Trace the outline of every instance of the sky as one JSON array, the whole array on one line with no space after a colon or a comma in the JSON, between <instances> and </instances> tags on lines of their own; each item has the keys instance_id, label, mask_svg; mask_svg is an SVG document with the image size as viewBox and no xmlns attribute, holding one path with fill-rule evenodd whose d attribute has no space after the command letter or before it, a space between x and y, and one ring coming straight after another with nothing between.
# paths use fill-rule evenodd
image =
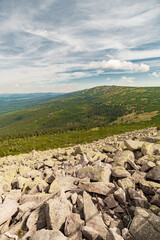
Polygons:
<instances>
[{"instance_id":1,"label":"sky","mask_svg":"<svg viewBox=\"0 0 160 240\"><path fill-rule=\"evenodd\" d=\"M0 0L0 93L17 93L40 92L70 92L102 85L137 86L160 86L160 0L63 0Z\"/></svg>"}]
</instances>

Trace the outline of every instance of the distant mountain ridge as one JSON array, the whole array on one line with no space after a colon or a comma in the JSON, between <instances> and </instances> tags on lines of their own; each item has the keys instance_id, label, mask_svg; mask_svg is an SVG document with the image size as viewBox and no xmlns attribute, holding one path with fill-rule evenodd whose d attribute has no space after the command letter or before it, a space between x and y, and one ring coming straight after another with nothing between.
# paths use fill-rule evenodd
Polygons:
<instances>
[{"instance_id":1,"label":"distant mountain ridge","mask_svg":"<svg viewBox=\"0 0 160 240\"><path fill-rule=\"evenodd\" d=\"M0 116L0 134L10 134L19 132L40 131L47 129L59 129L70 130L99 127L108 125L142 121L147 121L159 122L160 118L160 87L131 87L109 86L102 86L77 92L51 98L49 103L35 106L31 108L18 111Z\"/></svg>"},{"instance_id":2,"label":"distant mountain ridge","mask_svg":"<svg viewBox=\"0 0 160 240\"><path fill-rule=\"evenodd\" d=\"M26 108L30 108L35 106L49 102L55 98L61 95L64 95L64 93L53 93L47 92L49 93L25 93L21 94L17 93L1 93L0 96L0 115L10 112L11 112L24 109Z\"/></svg>"}]
</instances>

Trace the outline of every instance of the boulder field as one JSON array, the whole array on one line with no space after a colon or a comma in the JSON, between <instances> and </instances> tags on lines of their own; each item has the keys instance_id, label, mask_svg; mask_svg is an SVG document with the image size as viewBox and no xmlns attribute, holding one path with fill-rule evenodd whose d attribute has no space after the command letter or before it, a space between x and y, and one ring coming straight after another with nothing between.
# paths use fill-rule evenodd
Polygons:
<instances>
[{"instance_id":1,"label":"boulder field","mask_svg":"<svg viewBox=\"0 0 160 240\"><path fill-rule=\"evenodd\" d=\"M77 145L72 147L42 151L33 151L27 154L22 154L15 156L8 156L0 159L0 240L7 240L11 239L34 240L104 240L160 240L160 132L155 128L149 128L118 135L116 135L90 143Z\"/></svg>"}]
</instances>

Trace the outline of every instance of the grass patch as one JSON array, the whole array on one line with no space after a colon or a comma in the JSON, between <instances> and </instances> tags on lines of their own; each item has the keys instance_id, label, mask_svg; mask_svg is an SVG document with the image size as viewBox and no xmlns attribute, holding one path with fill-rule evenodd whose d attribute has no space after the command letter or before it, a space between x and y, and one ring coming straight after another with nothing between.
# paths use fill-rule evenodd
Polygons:
<instances>
[{"instance_id":1,"label":"grass patch","mask_svg":"<svg viewBox=\"0 0 160 240\"><path fill-rule=\"evenodd\" d=\"M21 153L25 153L29 152L33 150L39 150L43 151L44 150L57 148L62 147L72 146L77 144L91 142L95 140L101 139L111 135L120 134L125 132L130 131L141 129L148 127L156 126L160 128L159 120L158 122L155 121L151 122L143 122L117 125L108 126L97 128L95 132L93 129L87 130L71 131L59 133L39 135L37 136L24 137L26 136L24 134L23 137L15 138L13 138L1 140L0 145L0 155L1 157L9 155L16 155Z\"/></svg>"}]
</instances>

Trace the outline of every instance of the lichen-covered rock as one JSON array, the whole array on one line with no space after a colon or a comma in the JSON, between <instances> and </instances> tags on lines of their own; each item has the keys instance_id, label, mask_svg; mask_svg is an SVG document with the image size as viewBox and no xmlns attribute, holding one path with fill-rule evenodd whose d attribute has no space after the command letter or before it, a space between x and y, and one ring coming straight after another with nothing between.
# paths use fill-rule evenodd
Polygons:
<instances>
[{"instance_id":1,"label":"lichen-covered rock","mask_svg":"<svg viewBox=\"0 0 160 240\"><path fill-rule=\"evenodd\" d=\"M144 179L140 181L140 186L142 190L145 194L154 194L159 188L160 190L160 184L152 181L147 181Z\"/></svg>"},{"instance_id":2,"label":"lichen-covered rock","mask_svg":"<svg viewBox=\"0 0 160 240\"><path fill-rule=\"evenodd\" d=\"M155 128L146 129L130 132L101 139L92 143L80 144L78 146L44 151L33 151L28 154L21 154L17 156L8 156L0 159L0 235L0 239L5 240L9 238L25 240L30 239L63 240L67 239L72 240L107 240L144 240L159 239L160 197L160 183L159 179L160 153L159 155L160 145L156 144L160 138L160 132Z\"/></svg>"},{"instance_id":3,"label":"lichen-covered rock","mask_svg":"<svg viewBox=\"0 0 160 240\"><path fill-rule=\"evenodd\" d=\"M109 182L110 178L111 172L110 168L101 166L87 166L89 167L84 167L79 170L78 169L77 176L78 178L82 178L89 177L92 181L103 182Z\"/></svg>"},{"instance_id":4,"label":"lichen-covered rock","mask_svg":"<svg viewBox=\"0 0 160 240\"><path fill-rule=\"evenodd\" d=\"M135 212L135 217L134 217L130 227L129 230L130 234L134 237L135 240L147 240L160 239L160 217L159 217L152 213L148 213L147 211L143 209L140 209Z\"/></svg>"},{"instance_id":5,"label":"lichen-covered rock","mask_svg":"<svg viewBox=\"0 0 160 240\"><path fill-rule=\"evenodd\" d=\"M132 161L134 162L135 157L134 156L133 152L128 150L120 152L119 153L118 151L114 158L114 161L116 165L123 166L124 168L125 163Z\"/></svg>"},{"instance_id":6,"label":"lichen-covered rock","mask_svg":"<svg viewBox=\"0 0 160 240\"><path fill-rule=\"evenodd\" d=\"M160 166L156 166L154 167L148 172L146 177L149 179L153 180L159 183L160 183Z\"/></svg>"},{"instance_id":7,"label":"lichen-covered rock","mask_svg":"<svg viewBox=\"0 0 160 240\"><path fill-rule=\"evenodd\" d=\"M112 171L112 176L116 177L117 178L122 178L131 177L131 175L124 167L120 166L117 166L113 167L111 171Z\"/></svg>"},{"instance_id":8,"label":"lichen-covered rock","mask_svg":"<svg viewBox=\"0 0 160 240\"><path fill-rule=\"evenodd\" d=\"M124 142L128 150L134 151L137 150L141 149L143 145L143 142L140 141L126 140Z\"/></svg>"},{"instance_id":9,"label":"lichen-covered rock","mask_svg":"<svg viewBox=\"0 0 160 240\"><path fill-rule=\"evenodd\" d=\"M141 152L145 155L149 155L149 156L153 155L153 150L154 152L153 145L154 144L148 143L145 142L142 147L141 150Z\"/></svg>"},{"instance_id":10,"label":"lichen-covered rock","mask_svg":"<svg viewBox=\"0 0 160 240\"><path fill-rule=\"evenodd\" d=\"M122 178L124 179L119 179L118 181L118 185L125 191L129 188L135 188L134 180L132 178L132 180L128 178Z\"/></svg>"}]
</instances>

